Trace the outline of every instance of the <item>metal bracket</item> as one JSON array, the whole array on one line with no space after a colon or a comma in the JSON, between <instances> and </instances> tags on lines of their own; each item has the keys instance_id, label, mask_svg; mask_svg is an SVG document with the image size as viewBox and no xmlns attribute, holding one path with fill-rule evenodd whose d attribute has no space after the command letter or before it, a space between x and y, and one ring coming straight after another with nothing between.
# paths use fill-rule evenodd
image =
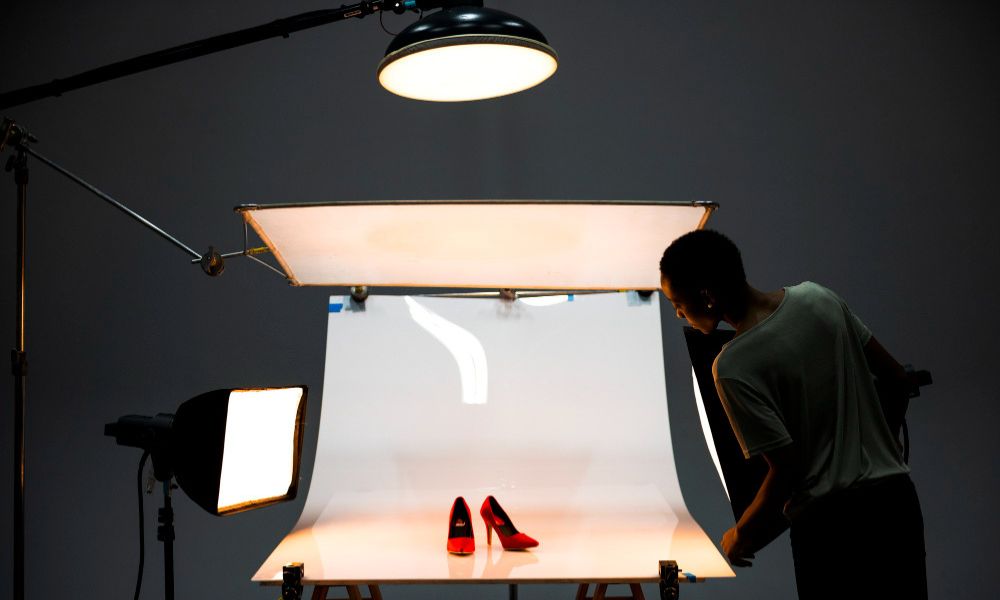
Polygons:
<instances>
[{"instance_id":1,"label":"metal bracket","mask_svg":"<svg viewBox=\"0 0 1000 600\"><path fill-rule=\"evenodd\" d=\"M303 592L303 587L302 580L304 576L304 563L291 563L283 566L282 575L281 593L280 600L301 600Z\"/></svg>"},{"instance_id":2,"label":"metal bracket","mask_svg":"<svg viewBox=\"0 0 1000 600\"><path fill-rule=\"evenodd\" d=\"M27 360L25 352L17 350L11 350L11 357L12 375L17 376L23 376L27 374Z\"/></svg>"},{"instance_id":3,"label":"metal bracket","mask_svg":"<svg viewBox=\"0 0 1000 600\"><path fill-rule=\"evenodd\" d=\"M2 134L0 134L0 153L4 150L8 144L23 150L27 143L32 142L39 142L36 137L9 118L4 118L2 125Z\"/></svg>"}]
</instances>

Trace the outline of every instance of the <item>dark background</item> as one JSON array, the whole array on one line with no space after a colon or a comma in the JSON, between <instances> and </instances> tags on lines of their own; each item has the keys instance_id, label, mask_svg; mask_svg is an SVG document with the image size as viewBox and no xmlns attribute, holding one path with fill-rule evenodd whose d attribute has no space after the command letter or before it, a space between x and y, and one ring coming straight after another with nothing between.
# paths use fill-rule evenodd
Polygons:
<instances>
[{"instance_id":1,"label":"dark background","mask_svg":"<svg viewBox=\"0 0 1000 600\"><path fill-rule=\"evenodd\" d=\"M472 104L442 105L406 101L381 90L373 72L389 39L375 18L335 24L6 110L42 140L35 149L109 192L195 248L241 246L241 224L230 208L241 203L430 198L649 199L718 201L722 208L709 222L741 245L751 282L766 290L811 279L839 291L899 359L933 371L936 382L911 406L912 468L925 514L929 586L933 598L996 598L998 400L995 384L999 257L996 241L998 150L998 13L991 2L532 2L488 1L488 5L519 14L543 30L561 57L555 78L524 94ZM103 424L125 414L168 412L196 393L225 386L307 383L312 389L306 461L311 461L322 394L327 295L339 290L288 287L280 277L245 260L232 260L220 280L206 277L180 252L33 160L28 241L27 597L131 598L137 555L135 469L140 453L102 437ZM6 2L0 9L0 91L31 85L151 51L330 5L319 2L175 2ZM303 496L295 503L222 519L209 516L182 495L176 498L178 598L275 598L279 590L252 585L248 579L297 518ZM685 501L714 540L733 522L698 429L680 324L665 314L664 328L673 433ZM783 536L735 579L683 587L685 598L794 598L791 553ZM1 259L10 287L0 295L0 336L13 341L15 188L12 175L4 175ZM154 524L159 497L147 499L146 598L162 595L162 561ZM507 596L502 586L385 588L385 598ZM8 581L13 480L9 466L0 480L0 581ZM0 463L12 465L12 383L4 386ZM572 587L525 586L521 597L572 596ZM830 577L875 568L844 557ZM389 15L385 24L397 31L413 18Z\"/></svg>"}]
</instances>

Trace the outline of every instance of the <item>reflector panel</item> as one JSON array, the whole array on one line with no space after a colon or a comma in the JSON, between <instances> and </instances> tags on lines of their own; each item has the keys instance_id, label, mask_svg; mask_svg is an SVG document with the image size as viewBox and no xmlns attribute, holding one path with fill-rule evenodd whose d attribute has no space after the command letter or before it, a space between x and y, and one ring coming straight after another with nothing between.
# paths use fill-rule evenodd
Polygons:
<instances>
[{"instance_id":1,"label":"reflector panel","mask_svg":"<svg viewBox=\"0 0 1000 600\"><path fill-rule=\"evenodd\" d=\"M341 285L596 290L659 289L658 262L665 248L677 237L700 227L715 206L707 203L514 201L466 202L425 202L411 201L241 207L245 219L267 243L295 285Z\"/></svg>"}]
</instances>

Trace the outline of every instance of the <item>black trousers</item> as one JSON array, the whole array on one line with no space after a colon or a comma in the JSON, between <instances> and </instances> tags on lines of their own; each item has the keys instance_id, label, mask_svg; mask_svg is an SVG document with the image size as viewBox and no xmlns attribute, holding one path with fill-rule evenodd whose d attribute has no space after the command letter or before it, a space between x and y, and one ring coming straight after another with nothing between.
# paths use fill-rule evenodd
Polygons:
<instances>
[{"instance_id":1,"label":"black trousers","mask_svg":"<svg viewBox=\"0 0 1000 600\"><path fill-rule=\"evenodd\" d=\"M927 595L925 550L922 515L914 486L908 475L888 477L861 487L836 493L816 501L792 522L790 531L799 600L844 598L859 599L925 600Z\"/></svg>"}]
</instances>

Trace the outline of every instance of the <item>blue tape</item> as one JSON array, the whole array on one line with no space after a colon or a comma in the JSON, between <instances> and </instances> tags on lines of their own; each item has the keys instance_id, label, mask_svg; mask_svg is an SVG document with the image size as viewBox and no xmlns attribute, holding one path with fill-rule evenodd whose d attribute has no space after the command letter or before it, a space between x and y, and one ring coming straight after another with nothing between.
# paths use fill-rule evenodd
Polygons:
<instances>
[{"instance_id":1,"label":"blue tape","mask_svg":"<svg viewBox=\"0 0 1000 600\"><path fill-rule=\"evenodd\" d=\"M645 299L640 296L637 291L631 290L626 292L626 301L628 306L642 306L649 303L649 299Z\"/></svg>"},{"instance_id":2,"label":"blue tape","mask_svg":"<svg viewBox=\"0 0 1000 600\"><path fill-rule=\"evenodd\" d=\"M569 293L567 302L573 302L574 300L574 294L570 294Z\"/></svg>"},{"instance_id":3,"label":"blue tape","mask_svg":"<svg viewBox=\"0 0 1000 600\"><path fill-rule=\"evenodd\" d=\"M340 313L344 307L344 303L339 303L329 302L329 313Z\"/></svg>"},{"instance_id":4,"label":"blue tape","mask_svg":"<svg viewBox=\"0 0 1000 600\"><path fill-rule=\"evenodd\" d=\"M697 581L697 577L692 573L684 572L683 575L687 580L688 582L692 583L696 583Z\"/></svg>"}]
</instances>

